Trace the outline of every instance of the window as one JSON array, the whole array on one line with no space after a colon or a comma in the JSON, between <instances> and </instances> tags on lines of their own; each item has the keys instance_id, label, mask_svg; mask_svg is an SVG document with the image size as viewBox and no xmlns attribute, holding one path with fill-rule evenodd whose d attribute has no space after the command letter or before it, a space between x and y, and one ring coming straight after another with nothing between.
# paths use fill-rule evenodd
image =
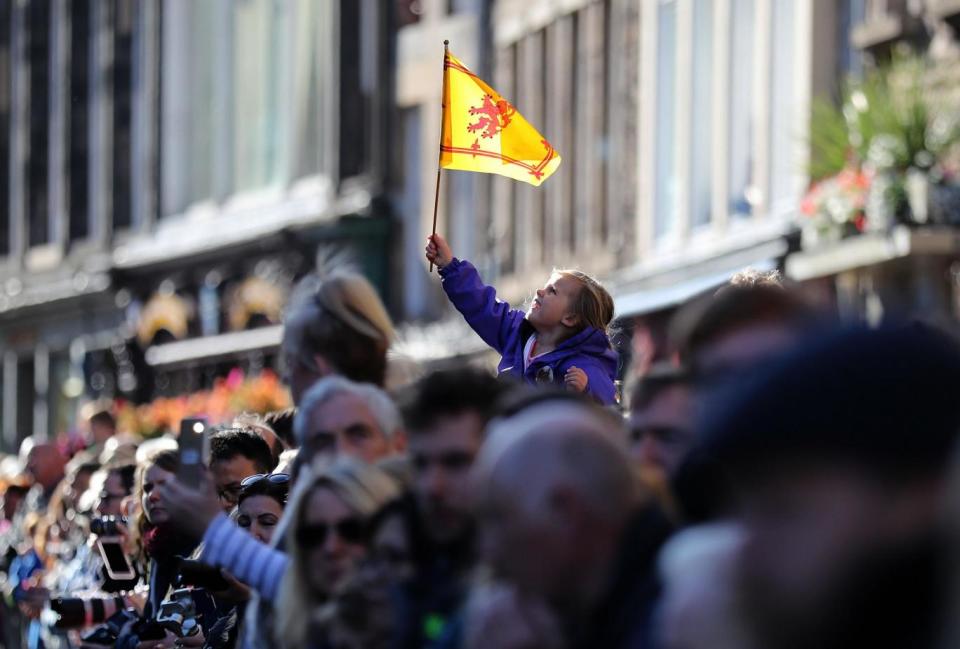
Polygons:
<instances>
[{"instance_id":1,"label":"window","mask_svg":"<svg viewBox=\"0 0 960 649\"><path fill-rule=\"evenodd\" d=\"M132 146L133 44L135 12L139 4L123 0L114 0L112 10L113 63L112 68L112 111L113 115L112 132L112 209L114 230L129 227L132 223L132 197L131 193L132 171Z\"/></svg>"},{"instance_id":2,"label":"window","mask_svg":"<svg viewBox=\"0 0 960 649\"><path fill-rule=\"evenodd\" d=\"M344 179L360 174L366 168L369 143L366 137L369 131L364 125L368 123L369 112L371 107L369 99L362 84L362 58L370 53L361 50L362 38L360 14L362 4L353 0L341 0L340 79L340 132L352 134L350 138L340 138L340 153L339 176Z\"/></svg>"},{"instance_id":3,"label":"window","mask_svg":"<svg viewBox=\"0 0 960 649\"><path fill-rule=\"evenodd\" d=\"M27 112L28 122L26 168L26 184L25 211L28 222L28 245L35 246L50 243L52 231L48 206L48 171L49 149L48 131L50 110L49 101L50 34L51 25L49 2L35 0L26 4L26 43L25 56L28 68L29 103Z\"/></svg>"},{"instance_id":4,"label":"window","mask_svg":"<svg viewBox=\"0 0 960 649\"><path fill-rule=\"evenodd\" d=\"M677 195L677 180L675 160L676 116L677 28L677 0L660 0L657 9L656 86L656 115L657 125L655 141L655 199L654 236L658 239L668 234L676 225L678 216Z\"/></svg>"},{"instance_id":5,"label":"window","mask_svg":"<svg viewBox=\"0 0 960 649\"><path fill-rule=\"evenodd\" d=\"M293 131L292 178L301 178L315 174L324 169L325 161L323 155L326 139L330 137L322 126L322 117L330 112L323 100L327 82L327 68L329 53L319 47L325 40L324 24L329 21L330 3L318 3L312 0L299 0L295 24L295 63L293 67L292 96Z\"/></svg>"},{"instance_id":6,"label":"window","mask_svg":"<svg viewBox=\"0 0 960 649\"><path fill-rule=\"evenodd\" d=\"M729 169L728 206L732 216L748 216L753 210L753 148L755 143L754 88L754 72L756 64L754 53L755 23L755 0L731 0L729 112Z\"/></svg>"},{"instance_id":7,"label":"window","mask_svg":"<svg viewBox=\"0 0 960 649\"><path fill-rule=\"evenodd\" d=\"M772 57L770 87L770 153L770 206L772 215L782 215L790 213L798 203L798 176L802 174L799 160L795 155L797 138L795 128L806 115L799 111L795 90L796 86L794 75L796 43L795 33L796 17L796 4L794 0L773 0L771 20L772 36L771 42L776 43L771 53Z\"/></svg>"},{"instance_id":8,"label":"window","mask_svg":"<svg viewBox=\"0 0 960 649\"><path fill-rule=\"evenodd\" d=\"M518 234L522 231L518 227L518 220L520 203L519 188L516 182L502 177L497 181L506 186L509 200L508 216L506 226L509 255L504 258L504 264L503 273L508 274L520 270L520 261L523 247L527 241L520 241ZM508 101L515 102L519 85L518 74L520 68L519 61L519 43L514 43L509 48L507 68L509 70L508 76L503 85L503 90L498 90Z\"/></svg>"},{"instance_id":9,"label":"window","mask_svg":"<svg viewBox=\"0 0 960 649\"><path fill-rule=\"evenodd\" d=\"M339 153L342 178L366 171L368 142L362 140L370 107L371 83L361 63L362 44L372 37L361 30L361 10L367 4L344 0L337 4L310 0L251 0L223 3L165 0L162 5L161 126L162 190L161 215L179 214L195 203L223 200L234 194L284 186L300 178L333 171L333 161L327 151L339 132L360 133L359 138L343 139ZM329 119L339 107L342 123L339 129ZM342 92L334 92L332 82L339 77ZM332 32L337 24L342 25L342 39ZM339 72L332 69L339 59Z\"/></svg>"},{"instance_id":10,"label":"window","mask_svg":"<svg viewBox=\"0 0 960 649\"><path fill-rule=\"evenodd\" d=\"M576 246L575 242L577 233L576 222L577 209L576 204L576 198L578 191L580 166L577 153L578 131L581 116L577 99L582 88L583 80L578 78L577 71L582 49L580 45L581 22L578 14L574 14L571 19L569 34L569 50L571 54L568 69L571 70L569 88L570 92L566 106L571 107L566 127L565 137L569 147L570 163L574 163L569 166L567 205L570 207L565 215L566 250L571 253L575 250Z\"/></svg>"},{"instance_id":11,"label":"window","mask_svg":"<svg viewBox=\"0 0 960 649\"><path fill-rule=\"evenodd\" d=\"M540 96L541 113L538 117L538 127L544 129L545 137L551 139L555 137L549 127L554 121L551 114L556 112L559 108L552 104L551 89L550 85L551 65L556 63L551 61L548 36L548 29L543 29L540 34L536 54L538 62L538 86L536 91ZM548 248L551 237L550 230L550 216L547 210L547 193L541 193L538 197L537 229L535 235L540 238L540 259L536 260L540 264L551 263L551 254Z\"/></svg>"},{"instance_id":12,"label":"window","mask_svg":"<svg viewBox=\"0 0 960 649\"><path fill-rule=\"evenodd\" d=\"M88 205L88 196L89 102L89 89L90 51L92 23L92 0L73 0L69 5L70 16L69 39L69 57L67 64L68 97L66 103L68 128L67 135L67 202L69 218L68 236L71 241L88 237L90 232Z\"/></svg>"},{"instance_id":13,"label":"window","mask_svg":"<svg viewBox=\"0 0 960 649\"><path fill-rule=\"evenodd\" d=\"M49 386L46 394L48 418L48 430L53 434L65 433L71 425L71 414L76 408L75 400L66 394L63 388L70 377L70 361L68 352L52 352L49 357Z\"/></svg>"},{"instance_id":14,"label":"window","mask_svg":"<svg viewBox=\"0 0 960 649\"><path fill-rule=\"evenodd\" d=\"M837 36L839 56L839 68L838 73L841 77L848 74L857 77L863 76L863 55L860 49L851 44L851 33L856 26L863 24L866 20L866 0L843 0L840 4Z\"/></svg>"},{"instance_id":15,"label":"window","mask_svg":"<svg viewBox=\"0 0 960 649\"><path fill-rule=\"evenodd\" d=\"M275 71L271 70L264 46L272 41L273 19L271 7L263 2L238 3L234 10L233 41L233 55L237 58L233 73L233 105L234 113L233 136L235 149L233 177L239 187L255 187L269 184L275 161L275 151L271 149L270 131L276 129L276 94L271 87L271 78Z\"/></svg>"},{"instance_id":16,"label":"window","mask_svg":"<svg viewBox=\"0 0 960 649\"><path fill-rule=\"evenodd\" d=\"M403 108L399 113L398 122L400 133L396 169L394 175L398 185L400 199L397 206L404 224L404 258L415 259L422 255L423 241L420 236L422 225L423 202L421 192L420 175L416 172L421 169L422 153L422 131L420 107ZM422 317L428 309L428 293L425 288L422 268L419 264L407 263L403 265L404 271L404 311L407 317L414 319ZM433 194L430 198L432 208Z\"/></svg>"},{"instance_id":17,"label":"window","mask_svg":"<svg viewBox=\"0 0 960 649\"><path fill-rule=\"evenodd\" d=\"M18 442L23 438L33 433L33 425L35 385L34 360L32 354L17 358L15 387L16 391L16 429L18 436Z\"/></svg>"},{"instance_id":18,"label":"window","mask_svg":"<svg viewBox=\"0 0 960 649\"><path fill-rule=\"evenodd\" d=\"M597 148L600 170L597 189L598 195L597 205L599 225L598 230L599 240L603 246L607 244L610 228L610 197L608 193L608 181L611 171L610 167L612 146L610 133L613 90L611 84L612 57L618 54L611 52L612 43L611 6L610 0L605 0L600 8L600 19L602 23L602 38L599 46L602 50L601 77L602 86L601 93L603 100L599 108L600 114Z\"/></svg>"},{"instance_id":19,"label":"window","mask_svg":"<svg viewBox=\"0 0 960 649\"><path fill-rule=\"evenodd\" d=\"M695 0L693 7L693 61L691 102L690 175L690 199L691 223L694 228L710 224L712 210L713 136L712 122L714 102L713 64L714 58L714 0Z\"/></svg>"},{"instance_id":20,"label":"window","mask_svg":"<svg viewBox=\"0 0 960 649\"><path fill-rule=\"evenodd\" d=\"M11 37L12 3L4 2L0 4L0 256L10 253L10 233L11 225L9 215L9 179L11 154L10 145L11 91Z\"/></svg>"}]
</instances>

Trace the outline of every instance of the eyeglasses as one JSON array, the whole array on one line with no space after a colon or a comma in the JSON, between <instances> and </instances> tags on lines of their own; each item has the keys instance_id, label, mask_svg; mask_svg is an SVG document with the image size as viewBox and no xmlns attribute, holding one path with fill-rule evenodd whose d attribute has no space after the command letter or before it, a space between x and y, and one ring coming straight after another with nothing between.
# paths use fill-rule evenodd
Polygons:
<instances>
[{"instance_id":1,"label":"eyeglasses","mask_svg":"<svg viewBox=\"0 0 960 649\"><path fill-rule=\"evenodd\" d=\"M474 458L474 454L462 451L450 451L450 452L433 455L417 454L413 455L413 465L417 471L424 471L432 465L436 465L448 471L456 472L466 470L473 464Z\"/></svg>"},{"instance_id":2,"label":"eyeglasses","mask_svg":"<svg viewBox=\"0 0 960 649\"><path fill-rule=\"evenodd\" d=\"M367 533L367 525L361 518L347 518L332 524L303 525L299 529L296 537L298 543L302 546L308 548L320 547L324 544L331 529L335 532L342 541L354 544L359 544L366 541Z\"/></svg>"},{"instance_id":3,"label":"eyeglasses","mask_svg":"<svg viewBox=\"0 0 960 649\"><path fill-rule=\"evenodd\" d=\"M218 490L217 491L218 498L222 501L230 505L236 505L241 489L241 487L234 484Z\"/></svg>"}]
</instances>

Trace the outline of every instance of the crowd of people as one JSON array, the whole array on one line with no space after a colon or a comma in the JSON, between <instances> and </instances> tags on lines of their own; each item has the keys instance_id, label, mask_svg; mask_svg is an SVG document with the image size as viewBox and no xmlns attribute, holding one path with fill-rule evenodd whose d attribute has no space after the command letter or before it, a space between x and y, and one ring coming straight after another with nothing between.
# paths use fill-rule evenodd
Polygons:
<instances>
[{"instance_id":1,"label":"crowd of people","mask_svg":"<svg viewBox=\"0 0 960 649\"><path fill-rule=\"evenodd\" d=\"M282 350L295 410L210 423L201 479L191 480L176 435L138 442L117 431L109 411L91 417L88 447L70 454L54 443L25 441L19 456L1 461L3 566L2 647L417 649L808 649L954 646L958 639L957 514L960 348L949 333L916 321L870 329L840 326L771 273L747 272L679 309L667 337L637 347L621 396L615 386L616 364L606 333L614 312L609 295L593 278L570 270L553 274L525 312L510 309L440 237L430 238L426 258L438 266L447 295L472 327L503 357L497 373L469 366L438 369L406 382L392 379L393 324L374 290L362 276L344 271L305 279L295 292L285 322Z\"/></svg>"}]
</instances>

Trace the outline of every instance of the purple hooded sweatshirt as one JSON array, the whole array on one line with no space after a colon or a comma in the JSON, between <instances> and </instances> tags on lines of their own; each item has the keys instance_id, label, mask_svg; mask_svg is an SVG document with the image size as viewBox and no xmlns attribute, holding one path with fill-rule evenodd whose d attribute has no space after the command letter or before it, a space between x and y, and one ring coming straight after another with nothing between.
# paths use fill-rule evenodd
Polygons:
<instances>
[{"instance_id":1,"label":"purple hooded sweatshirt","mask_svg":"<svg viewBox=\"0 0 960 649\"><path fill-rule=\"evenodd\" d=\"M533 359L528 368L524 371L524 349L527 339L536 332L522 311L510 308L508 304L496 298L495 289L483 283L475 267L468 262L455 258L439 271L443 287L448 297L470 326L485 342L503 356L498 367L499 374L510 374L532 384L545 382L563 385L565 374L570 367L578 367L586 373L588 378L586 392L602 405L615 404L616 392L614 382L617 366L617 355L612 349L606 333L593 327L588 327L562 343L554 350Z\"/></svg>"}]
</instances>

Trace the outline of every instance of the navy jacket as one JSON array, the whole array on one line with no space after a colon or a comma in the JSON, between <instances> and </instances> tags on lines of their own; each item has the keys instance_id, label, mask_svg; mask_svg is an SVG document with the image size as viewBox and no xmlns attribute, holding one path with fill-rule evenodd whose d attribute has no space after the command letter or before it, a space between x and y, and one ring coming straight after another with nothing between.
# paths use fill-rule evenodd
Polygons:
<instances>
[{"instance_id":1,"label":"navy jacket","mask_svg":"<svg viewBox=\"0 0 960 649\"><path fill-rule=\"evenodd\" d=\"M524 372L524 345L535 331L522 312L497 299L495 289L483 283L475 267L468 262L455 258L439 271L446 294L471 327L485 342L503 356L498 367L499 373L513 375L529 383L552 383L563 386L565 372L572 367L578 367L586 373L588 378L586 392L602 405L615 404L616 392L614 382L617 366L617 357L605 332L589 327L563 342L556 349L533 360Z\"/></svg>"}]
</instances>

